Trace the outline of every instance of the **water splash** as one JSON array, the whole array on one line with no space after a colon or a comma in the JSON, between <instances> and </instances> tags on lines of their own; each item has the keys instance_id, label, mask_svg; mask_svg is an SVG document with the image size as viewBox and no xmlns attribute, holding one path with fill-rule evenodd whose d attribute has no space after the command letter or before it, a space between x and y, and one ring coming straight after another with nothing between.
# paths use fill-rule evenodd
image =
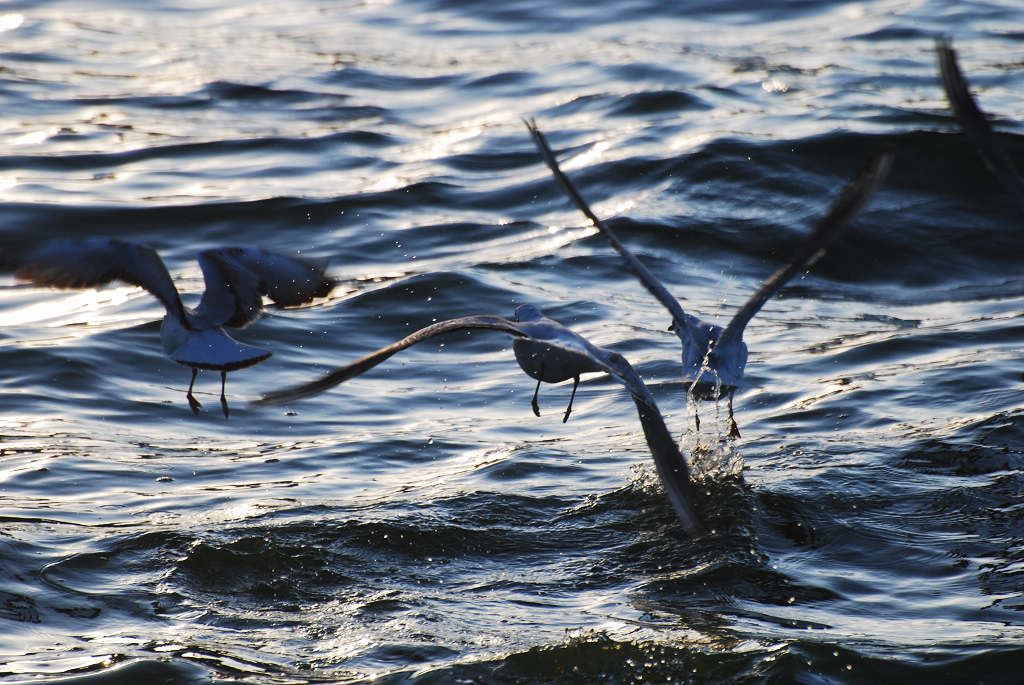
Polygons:
<instances>
[{"instance_id":1,"label":"water splash","mask_svg":"<svg viewBox=\"0 0 1024 685\"><path fill-rule=\"evenodd\" d=\"M720 431L710 440L704 440L700 434L692 435L691 439L685 441L683 446L689 456L689 463L692 477L697 481L712 480L722 480L741 475L745 464L744 460L734 441L725 436Z\"/></svg>"},{"instance_id":2,"label":"water splash","mask_svg":"<svg viewBox=\"0 0 1024 685\"><path fill-rule=\"evenodd\" d=\"M691 383L687 391L687 409L693 408L695 422L694 420L696 432L699 433L700 429L699 408L702 397L698 394L697 390L706 372L714 375L714 381L713 392L709 396L718 399L721 395L721 391L722 385L720 376L711 368L710 361L710 356L713 349L713 341L709 341L708 348L702 361L700 369Z\"/></svg>"},{"instance_id":3,"label":"water splash","mask_svg":"<svg viewBox=\"0 0 1024 685\"><path fill-rule=\"evenodd\" d=\"M690 453L689 461L693 477L698 480L709 479L719 479L739 475L742 471L744 464L742 457L736 449L731 432L723 435L722 428L721 408L718 400L722 397L722 378L710 367L710 357L713 347L713 340L709 345L698 372L687 391L687 411L693 411L695 429L686 431L680 438L681 447ZM705 440L706 435L702 434L699 414L701 401L705 396L714 398L715 414L710 440ZM713 375L714 383L710 394L700 393L696 390L706 373Z\"/></svg>"}]
</instances>

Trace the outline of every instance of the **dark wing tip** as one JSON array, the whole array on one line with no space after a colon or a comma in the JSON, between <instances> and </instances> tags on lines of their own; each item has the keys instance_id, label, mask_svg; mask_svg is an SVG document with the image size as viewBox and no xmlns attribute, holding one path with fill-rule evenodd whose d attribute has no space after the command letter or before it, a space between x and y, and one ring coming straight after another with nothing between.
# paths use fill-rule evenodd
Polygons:
<instances>
[{"instance_id":1,"label":"dark wing tip","mask_svg":"<svg viewBox=\"0 0 1024 685\"><path fill-rule=\"evenodd\" d=\"M88 288L103 285L114 279L105 272L92 278L87 278L74 274L62 271L56 268L48 268L41 265L29 264L15 270L15 278L37 285L61 289L77 289Z\"/></svg>"},{"instance_id":2,"label":"dark wing tip","mask_svg":"<svg viewBox=\"0 0 1024 685\"><path fill-rule=\"evenodd\" d=\"M566 189L573 200L579 205L579 200L577 200L578 193L575 188L564 175L559 166L552 150L545 136L538 126L533 118L528 119L524 118L523 121L531 135L543 161L560 181L568 186ZM588 214L588 210L583 210L584 214Z\"/></svg>"},{"instance_id":3,"label":"dark wing tip","mask_svg":"<svg viewBox=\"0 0 1024 685\"><path fill-rule=\"evenodd\" d=\"M336 384L330 377L334 374L329 374L323 378L310 382L264 393L261 397L250 402L250 405L256 407L281 405L321 393Z\"/></svg>"},{"instance_id":4,"label":"dark wing tip","mask_svg":"<svg viewBox=\"0 0 1024 685\"><path fill-rule=\"evenodd\" d=\"M890 144L883 144L873 152L859 172L844 188L816 229L828 237L817 247L822 248L827 246L867 203L887 176L895 159L895 147Z\"/></svg>"},{"instance_id":5,"label":"dark wing tip","mask_svg":"<svg viewBox=\"0 0 1024 685\"><path fill-rule=\"evenodd\" d=\"M267 392L258 399L251 402L251 406L270 406L279 405L306 398L322 393L336 386L361 374L389 357L394 351L384 348L357 361L338 368L312 381L297 385Z\"/></svg>"},{"instance_id":6,"label":"dark wing tip","mask_svg":"<svg viewBox=\"0 0 1024 685\"><path fill-rule=\"evenodd\" d=\"M252 402L253 406L265 406L282 404L321 393L339 384L358 376L379 364L398 352L440 334L452 332L465 328L497 330L512 335L522 337L526 335L514 323L500 317L485 315L477 315L441 321L418 330L402 339L368 354L356 361L338 368L316 380L304 384L265 393L261 398Z\"/></svg>"},{"instance_id":7,"label":"dark wing tip","mask_svg":"<svg viewBox=\"0 0 1024 685\"><path fill-rule=\"evenodd\" d=\"M985 115L970 92L967 81L958 64L956 51L947 37L941 36L936 39L936 50L941 80L949 104L961 127L974 144L987 167L1003 186L1014 198L1018 204L1024 207L1024 179L999 142Z\"/></svg>"},{"instance_id":8,"label":"dark wing tip","mask_svg":"<svg viewBox=\"0 0 1024 685\"><path fill-rule=\"evenodd\" d=\"M945 94L955 115L961 120L962 125L969 127L973 126L988 129L988 125L980 108L970 93L967 82L959 65L956 51L948 37L941 36L936 39L936 50L941 80Z\"/></svg>"}]
</instances>

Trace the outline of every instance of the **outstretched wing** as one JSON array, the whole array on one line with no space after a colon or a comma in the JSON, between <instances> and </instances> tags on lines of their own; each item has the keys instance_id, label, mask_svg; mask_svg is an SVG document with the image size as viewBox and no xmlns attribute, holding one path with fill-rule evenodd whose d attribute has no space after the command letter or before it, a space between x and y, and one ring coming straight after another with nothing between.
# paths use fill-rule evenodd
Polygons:
<instances>
[{"instance_id":1,"label":"outstretched wing","mask_svg":"<svg viewBox=\"0 0 1024 685\"><path fill-rule=\"evenodd\" d=\"M262 296L267 295L275 302L284 306L296 306L326 295L336 284L335 280L325 276L326 262L283 255L256 248L225 247L202 251L198 258L204 277L206 289L196 311L197 320L212 325L226 325L234 327L243 327L257 318L262 310Z\"/></svg>"},{"instance_id":2,"label":"outstretched wing","mask_svg":"<svg viewBox=\"0 0 1024 685\"><path fill-rule=\"evenodd\" d=\"M626 359L621 354L591 345L591 350L597 364L623 384L630 393L635 404L644 434L662 484L671 503L687 533L695 538L706 532L696 508L696 495L687 463L666 426L660 410L652 394Z\"/></svg>"},{"instance_id":3,"label":"outstretched wing","mask_svg":"<svg viewBox=\"0 0 1024 685\"><path fill-rule=\"evenodd\" d=\"M936 48L942 83L950 105L965 132L974 144L989 169L1015 198L1024 207L1024 182L1003 149L998 143L995 135L982 112L969 92L967 82L959 67L955 50L948 39L940 38L936 40Z\"/></svg>"},{"instance_id":4,"label":"outstretched wing","mask_svg":"<svg viewBox=\"0 0 1024 685\"><path fill-rule=\"evenodd\" d=\"M561 170L554 155L543 134L532 119L524 122L530 132L542 158L553 174L560 182L572 201L580 210L605 237L616 251L624 258L628 267L637 277L645 288L660 301L673 317L675 330L690 332L691 323L678 301L617 237L613 231L600 219L596 216L570 180Z\"/></svg>"},{"instance_id":5,"label":"outstretched wing","mask_svg":"<svg viewBox=\"0 0 1024 685\"><path fill-rule=\"evenodd\" d=\"M37 284L60 288L92 288L115 281L121 281L144 288L160 300L170 314L185 322L184 310L178 293L164 264L157 253L149 246L137 243L98 237L80 239L76 238L60 239L23 249L5 247L0 250L0 270L14 272L17 278Z\"/></svg>"},{"instance_id":6,"label":"outstretched wing","mask_svg":"<svg viewBox=\"0 0 1024 685\"><path fill-rule=\"evenodd\" d=\"M719 337L717 344L723 347L741 340L745 327L753 316L760 310L764 303L799 271L809 268L823 256L829 244L837 238L849 223L866 204L887 174L893 161L893 153L887 149L873 155L862 170L843 190L828 212L818 223L813 231L788 264L781 268L765 281L739 310Z\"/></svg>"},{"instance_id":7,"label":"outstretched wing","mask_svg":"<svg viewBox=\"0 0 1024 685\"><path fill-rule=\"evenodd\" d=\"M339 368L312 382L264 394L254 405L269 405L280 404L317 394L369 370L398 352L435 336L462 330L482 329L499 331L520 338L535 340L573 355L587 358L621 382L629 391L635 402L648 445L669 499L688 533L696 536L704 531L695 507L696 499L687 464L670 434L652 395L629 364L620 354L594 346L583 339L573 340L561 336L535 337L530 331L546 336L557 323L543 318L535 321L515 322L496 316L478 315L443 321L424 328L351 364Z\"/></svg>"},{"instance_id":8,"label":"outstretched wing","mask_svg":"<svg viewBox=\"0 0 1024 685\"><path fill-rule=\"evenodd\" d=\"M359 375L374 367L400 351L438 335L463 330L484 329L501 331L517 337L529 337L517 324L501 317L486 315L480 315L457 318L436 323L419 330L400 340L365 356L355 362L337 369L314 381L296 386L266 393L260 399L253 402L254 405L272 405L281 404L318 394Z\"/></svg>"}]
</instances>

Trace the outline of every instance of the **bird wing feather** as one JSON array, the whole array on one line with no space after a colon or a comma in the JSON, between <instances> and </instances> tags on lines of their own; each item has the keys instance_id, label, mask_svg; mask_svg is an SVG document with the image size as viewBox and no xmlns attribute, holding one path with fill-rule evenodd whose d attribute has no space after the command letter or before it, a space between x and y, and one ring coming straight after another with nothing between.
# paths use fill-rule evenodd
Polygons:
<instances>
[{"instance_id":1,"label":"bird wing feather","mask_svg":"<svg viewBox=\"0 0 1024 685\"><path fill-rule=\"evenodd\" d=\"M958 64L956 52L949 39L939 38L936 42L936 49L942 83L947 98L960 124L979 152L986 165L1021 206L1024 207L1024 181L997 140L994 132L969 91L967 82Z\"/></svg>"},{"instance_id":2,"label":"bird wing feather","mask_svg":"<svg viewBox=\"0 0 1024 685\"><path fill-rule=\"evenodd\" d=\"M262 295L260 291L258 276L229 256L224 249L202 250L198 258L205 282L205 290L195 311L194 316L199 325L212 327L227 325L240 328L255 320L262 311Z\"/></svg>"},{"instance_id":3,"label":"bird wing feather","mask_svg":"<svg viewBox=\"0 0 1024 685\"><path fill-rule=\"evenodd\" d=\"M616 251L624 258L629 269L635 274L642 284L672 315L677 333L683 332L689 334L692 341L697 339L691 331L692 322L679 303L637 257L619 240L617 236L604 221L597 217L571 181L560 168L553 152L547 142L545 137L533 120L524 121L543 159L553 174L559 181L570 198L577 207L605 237Z\"/></svg>"},{"instance_id":4,"label":"bird wing feather","mask_svg":"<svg viewBox=\"0 0 1024 685\"><path fill-rule=\"evenodd\" d=\"M203 251L198 257L206 285L206 290L196 311L197 318L215 325L224 325L241 328L255 320L263 310L262 298L265 294L281 306L296 306L326 295L337 281L325 276L326 261L317 261L283 255L257 248L223 247Z\"/></svg>"},{"instance_id":5,"label":"bird wing feather","mask_svg":"<svg viewBox=\"0 0 1024 685\"><path fill-rule=\"evenodd\" d=\"M13 271L17 278L38 284L59 288L93 288L116 280L144 288L158 299L170 314L185 322L185 315L179 294L161 258L151 247L139 243L105 238L94 237L60 239L24 248L6 247L0 250L0 270Z\"/></svg>"},{"instance_id":6,"label":"bird wing feather","mask_svg":"<svg viewBox=\"0 0 1024 685\"><path fill-rule=\"evenodd\" d=\"M484 315L457 318L436 323L419 330L394 343L369 354L350 364L340 367L316 380L303 384L266 393L252 404L259 405L272 405L281 404L318 394L359 375L374 367L400 351L438 335L464 330L482 329L497 330L518 337L528 337L517 324L501 317Z\"/></svg>"},{"instance_id":7,"label":"bird wing feather","mask_svg":"<svg viewBox=\"0 0 1024 685\"><path fill-rule=\"evenodd\" d=\"M717 344L721 346L739 342L750 319L760 310L764 303L799 271L809 268L823 256L829 244L837 238L856 215L867 203L887 174L892 164L893 154L890 150L882 150L872 156L855 178L847 184L828 212L818 223L813 231L789 262L769 277L736 313L719 337Z\"/></svg>"},{"instance_id":8,"label":"bird wing feather","mask_svg":"<svg viewBox=\"0 0 1024 685\"><path fill-rule=\"evenodd\" d=\"M478 315L438 322L415 332L348 365L340 367L312 382L268 393L252 404L259 405L280 404L317 394L367 371L400 351L438 335L464 330L484 329L495 330L520 338L530 339L586 359L616 378L626 387L634 399L647 442L666 492L680 520L689 534L697 536L704 530L695 508L696 499L687 464L666 426L654 398L630 365L620 354L595 346L578 336L564 336L556 335L565 328L547 318L534 322L513 322L498 316ZM530 331L545 335L536 339Z\"/></svg>"}]
</instances>

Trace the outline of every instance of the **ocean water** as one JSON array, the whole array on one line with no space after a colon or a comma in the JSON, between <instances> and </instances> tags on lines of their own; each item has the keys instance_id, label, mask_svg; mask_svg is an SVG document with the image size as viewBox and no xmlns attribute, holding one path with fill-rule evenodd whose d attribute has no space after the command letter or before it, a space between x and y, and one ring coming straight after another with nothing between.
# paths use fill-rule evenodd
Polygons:
<instances>
[{"instance_id":1,"label":"ocean water","mask_svg":"<svg viewBox=\"0 0 1024 685\"><path fill-rule=\"evenodd\" d=\"M162 306L136 287L57 292L0 276L0 682L100 684L150 682L321 683L1024 683L1024 236L1020 214L952 120L938 81L933 39L946 34L1011 159L1024 168L1024 6L1015 0L724 1L484 2L473 0L164 2L15 0L0 7L0 246L66 236L102 235L147 242L161 253L189 305L204 289L195 255L208 246L244 244L326 258L339 284L329 296L299 309L274 308L237 337L275 352L267 362L228 375L229 420L220 413L218 374L200 373L198 416L184 402L190 373L164 356L158 337ZM648 383L696 473L709 536L687 540L661 490L629 394L603 374L585 376L568 423L560 421L570 384L541 387L539 419L528 407L534 384L515 364L508 339L498 334L453 335L403 352L359 379L286 407L248 407L264 391L308 380L436 320L478 313L507 315L529 302L595 342L625 354ZM742 438L730 441L725 403L688 406L670 318L565 198L538 157L521 119L535 118L584 195L688 310L721 324L790 254L873 149L890 144L897 157L888 181L828 256L773 297L749 325L747 383L734 400Z\"/></svg>"}]
</instances>

